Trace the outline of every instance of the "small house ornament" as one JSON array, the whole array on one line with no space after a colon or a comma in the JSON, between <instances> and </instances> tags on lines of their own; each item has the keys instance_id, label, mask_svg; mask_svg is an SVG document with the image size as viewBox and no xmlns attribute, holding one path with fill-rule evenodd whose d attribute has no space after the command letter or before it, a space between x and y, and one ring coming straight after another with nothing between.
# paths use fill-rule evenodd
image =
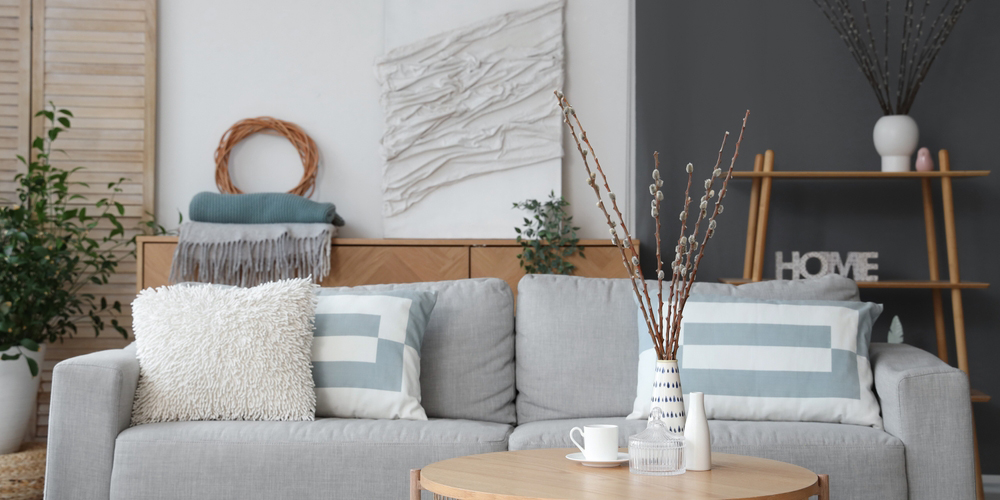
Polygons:
<instances>
[{"instance_id":1,"label":"small house ornament","mask_svg":"<svg viewBox=\"0 0 1000 500\"><path fill-rule=\"evenodd\" d=\"M776 279L785 279L785 270L791 271L791 280L806 278L816 278L832 274L836 274L847 277L850 273L855 281L878 281L878 276L870 273L878 269L878 264L872 261L878 258L878 252L848 252L846 260L841 260L840 252L827 252L815 251L806 253L802 255L797 251L791 252L791 261L784 262L783 252L777 251L775 261ZM806 265L812 260L818 261L820 268L815 272L809 272Z\"/></svg>"}]
</instances>

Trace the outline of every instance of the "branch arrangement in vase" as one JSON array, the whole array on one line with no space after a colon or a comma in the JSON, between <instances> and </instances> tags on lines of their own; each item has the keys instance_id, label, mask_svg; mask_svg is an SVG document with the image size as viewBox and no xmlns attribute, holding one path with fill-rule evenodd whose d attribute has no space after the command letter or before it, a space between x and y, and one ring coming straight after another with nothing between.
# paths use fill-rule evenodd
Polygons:
<instances>
[{"instance_id":1,"label":"branch arrangement in vase","mask_svg":"<svg viewBox=\"0 0 1000 500\"><path fill-rule=\"evenodd\" d=\"M745 115L728 170L722 170L722 157L729 132L725 133L716 163L710 175L704 182L704 193L697 205L697 214L690 232L688 224L691 206L691 190L694 168L690 163L686 165L687 181L683 208L679 215L680 229L669 279L664 271L661 255L661 230L660 209L664 199L658 154L654 152L654 168L649 189L652 196L650 212L655 221L656 271L656 301L654 302L640 266L638 253L631 243L632 237L590 140L575 111L563 93L556 91L556 96L573 139L581 156L588 175L588 182L597 197L597 206L602 212L609 227L612 242L618 248L659 360L675 360L684 306L689 296L706 246L717 228L716 217L723 212L722 201L726 194L744 134L749 111ZM714 188L721 177L721 187L717 193ZM610 211L604 201L602 194L610 201ZM668 297L664 303L664 291Z\"/></svg>"},{"instance_id":2,"label":"branch arrangement in vase","mask_svg":"<svg viewBox=\"0 0 1000 500\"><path fill-rule=\"evenodd\" d=\"M891 0L885 0L883 34L874 33L866 0L861 0L862 17L864 25L860 26L847 0L813 0L840 36L876 94L881 108L885 115L908 114L917 93L929 69L958 20L969 0L946 0L936 16L930 8L931 0L925 0L918 15L913 0L904 0L902 23L902 38L900 44L898 70L892 71L889 64ZM883 40L881 53L877 45L879 39ZM927 27L928 13L934 18ZM895 85L892 85L893 73L895 73Z\"/></svg>"}]
</instances>

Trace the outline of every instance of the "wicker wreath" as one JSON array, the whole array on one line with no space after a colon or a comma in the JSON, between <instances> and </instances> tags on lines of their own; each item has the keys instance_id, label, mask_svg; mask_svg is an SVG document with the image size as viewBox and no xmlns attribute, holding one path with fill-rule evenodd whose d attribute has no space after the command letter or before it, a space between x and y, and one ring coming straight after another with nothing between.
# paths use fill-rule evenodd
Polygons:
<instances>
[{"instance_id":1,"label":"wicker wreath","mask_svg":"<svg viewBox=\"0 0 1000 500\"><path fill-rule=\"evenodd\" d=\"M247 137L256 133L264 133L283 136L289 140L297 150L302 161L304 170L302 179L289 193L309 198L313 192L318 168L318 152L315 142L298 126L293 123L276 119L271 117L256 117L242 120L233 125L223 136L215 153L216 170L215 175L216 183L221 193L234 194L244 193L233 184L229 174L229 162L230 154L234 146Z\"/></svg>"}]
</instances>

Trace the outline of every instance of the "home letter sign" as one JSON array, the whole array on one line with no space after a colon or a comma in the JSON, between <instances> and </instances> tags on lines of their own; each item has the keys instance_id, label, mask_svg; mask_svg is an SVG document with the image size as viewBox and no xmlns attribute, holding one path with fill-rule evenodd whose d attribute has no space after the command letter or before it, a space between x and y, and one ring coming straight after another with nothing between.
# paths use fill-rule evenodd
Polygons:
<instances>
[{"instance_id":1,"label":"home letter sign","mask_svg":"<svg viewBox=\"0 0 1000 500\"><path fill-rule=\"evenodd\" d=\"M785 262L783 258L783 252L777 251L775 261L776 279L784 279L784 270L791 271L791 279L815 278L834 273L846 277L853 272L853 280L858 281L877 281L879 276L869 273L878 269L878 264L872 261L878 258L878 252L848 252L846 261L842 261L839 252L809 252L802 255L797 251L791 252L791 261ZM815 272L809 272L806 265L812 260L818 261L819 269Z\"/></svg>"}]
</instances>

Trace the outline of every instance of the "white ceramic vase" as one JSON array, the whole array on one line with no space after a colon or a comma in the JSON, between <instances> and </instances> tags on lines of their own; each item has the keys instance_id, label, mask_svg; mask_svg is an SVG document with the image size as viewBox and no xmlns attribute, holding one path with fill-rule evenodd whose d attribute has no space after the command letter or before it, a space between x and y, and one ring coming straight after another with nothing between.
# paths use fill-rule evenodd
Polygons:
<instances>
[{"instance_id":1,"label":"white ceramic vase","mask_svg":"<svg viewBox=\"0 0 1000 500\"><path fill-rule=\"evenodd\" d=\"M704 393L698 392L693 392L688 394L688 407L687 418L684 430L686 445L687 470L698 471L704 471L711 470L712 465L711 456L711 440L704 403Z\"/></svg>"},{"instance_id":2,"label":"white ceramic vase","mask_svg":"<svg viewBox=\"0 0 1000 500\"><path fill-rule=\"evenodd\" d=\"M25 359L14 360L0 361L0 416L0 455L18 451L25 436L38 391L41 375L32 377ZM42 345L38 352L33 352L23 349L12 348L2 353L12 355L22 352L36 361L41 369L46 345Z\"/></svg>"},{"instance_id":3,"label":"white ceramic vase","mask_svg":"<svg viewBox=\"0 0 1000 500\"><path fill-rule=\"evenodd\" d=\"M666 425L669 432L678 433L683 433L685 424L685 411L677 360L658 360L655 369L651 408L658 407L663 411L663 421Z\"/></svg>"},{"instance_id":4,"label":"white ceramic vase","mask_svg":"<svg viewBox=\"0 0 1000 500\"><path fill-rule=\"evenodd\" d=\"M911 157L917 148L919 137L919 130L915 121L909 115L887 115L882 117L876 122L873 132L873 138L876 149L882 158L881 170L885 172L904 172L910 170Z\"/></svg>"}]
</instances>

